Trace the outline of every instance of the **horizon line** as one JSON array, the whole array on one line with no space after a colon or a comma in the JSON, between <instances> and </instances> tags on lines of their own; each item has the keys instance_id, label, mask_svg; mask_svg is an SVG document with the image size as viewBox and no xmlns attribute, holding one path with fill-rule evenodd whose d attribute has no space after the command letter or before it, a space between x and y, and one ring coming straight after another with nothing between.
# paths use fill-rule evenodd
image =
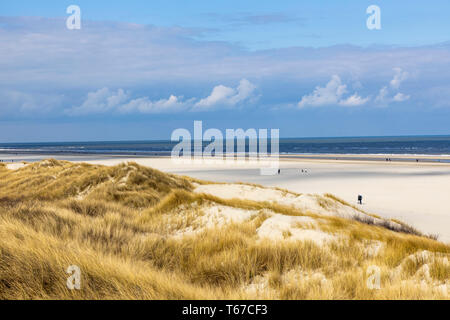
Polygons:
<instances>
[{"instance_id":1,"label":"horizon line","mask_svg":"<svg viewBox=\"0 0 450 320\"><path fill-rule=\"evenodd\" d=\"M39 141L17 142L1 142L0 140L0 145L28 144L45 144L68 143L128 143L132 142L136 143L155 142L171 142L175 143L180 141L173 141L169 139L150 139L136 140L133 139L129 140L84 140L52 141ZM433 135L397 135L375 136L326 136L320 137L316 136L312 137L280 137L279 140L283 140L298 139L305 140L309 139L313 140L330 139L360 139L395 138L450 138L450 132L449 134ZM195 141L195 139L191 139L191 141ZM226 141L226 138L222 139Z\"/></svg>"}]
</instances>

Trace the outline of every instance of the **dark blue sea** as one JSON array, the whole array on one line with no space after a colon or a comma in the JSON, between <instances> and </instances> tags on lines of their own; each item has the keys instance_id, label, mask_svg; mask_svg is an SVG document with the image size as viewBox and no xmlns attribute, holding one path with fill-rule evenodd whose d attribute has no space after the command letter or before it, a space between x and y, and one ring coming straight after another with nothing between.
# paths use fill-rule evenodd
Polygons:
<instances>
[{"instance_id":1,"label":"dark blue sea","mask_svg":"<svg viewBox=\"0 0 450 320\"><path fill-rule=\"evenodd\" d=\"M450 155L450 136L411 136L409 137L356 137L334 138L292 138L280 139L279 148L280 154L291 154L314 155L328 154L377 155ZM0 143L0 154L38 154L61 155L65 154L78 155L127 155L148 156L169 155L176 142L166 141L124 141L122 142L70 142L26 143Z\"/></svg>"}]
</instances>

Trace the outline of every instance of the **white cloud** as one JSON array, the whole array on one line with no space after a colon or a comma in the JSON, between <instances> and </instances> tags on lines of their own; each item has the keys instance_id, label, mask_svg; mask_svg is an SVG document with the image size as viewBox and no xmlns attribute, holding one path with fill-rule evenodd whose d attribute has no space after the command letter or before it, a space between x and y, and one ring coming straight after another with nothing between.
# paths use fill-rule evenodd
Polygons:
<instances>
[{"instance_id":1,"label":"white cloud","mask_svg":"<svg viewBox=\"0 0 450 320\"><path fill-rule=\"evenodd\" d=\"M338 105L351 107L354 106L360 106L366 104L370 99L369 97L363 98L357 94L355 92L355 94L351 96L344 100L341 100Z\"/></svg>"},{"instance_id":2,"label":"white cloud","mask_svg":"<svg viewBox=\"0 0 450 320\"><path fill-rule=\"evenodd\" d=\"M395 73L394 77L390 82L390 86L394 89L399 89L402 82L406 80L407 80L408 76L409 76L408 72L403 71L401 68L396 67L396 68L393 69Z\"/></svg>"},{"instance_id":3,"label":"white cloud","mask_svg":"<svg viewBox=\"0 0 450 320\"><path fill-rule=\"evenodd\" d=\"M325 87L321 87L317 86L313 92L309 95L304 95L299 103L299 107L314 106L320 106L327 105L336 104L341 97L346 91L346 85L343 85L339 76L333 75L331 80L327 84Z\"/></svg>"},{"instance_id":4,"label":"white cloud","mask_svg":"<svg viewBox=\"0 0 450 320\"><path fill-rule=\"evenodd\" d=\"M410 99L410 96L402 93L398 91L400 87L401 83L407 79L410 73L404 71L399 67L393 69L395 74L392 80L390 81L389 86L385 86L381 88L375 100L375 102L379 103L383 105L386 105L392 102L403 102Z\"/></svg>"},{"instance_id":5,"label":"white cloud","mask_svg":"<svg viewBox=\"0 0 450 320\"><path fill-rule=\"evenodd\" d=\"M334 74L331 79L325 87L321 87L317 86L311 94L303 96L301 100L297 105L301 108L311 106L328 106L332 105L349 106L359 106L364 104L368 102L370 98L363 98L356 93L349 97L345 98L344 96L347 92L347 85L343 84L339 76Z\"/></svg>"},{"instance_id":6,"label":"white cloud","mask_svg":"<svg viewBox=\"0 0 450 320\"><path fill-rule=\"evenodd\" d=\"M377 102L384 102L386 99L389 93L387 86L385 86L381 88L378 95L375 100Z\"/></svg>"},{"instance_id":7,"label":"white cloud","mask_svg":"<svg viewBox=\"0 0 450 320\"><path fill-rule=\"evenodd\" d=\"M214 88L209 96L199 101L195 104L194 109L208 109L213 108L219 106L235 106L240 103L246 100L249 100L254 97L253 94L256 86L246 79L242 79L239 85L236 89L224 86L225 85L219 85Z\"/></svg>"},{"instance_id":8,"label":"white cloud","mask_svg":"<svg viewBox=\"0 0 450 320\"><path fill-rule=\"evenodd\" d=\"M371 100L370 96L364 98L357 93L350 96L345 96L348 92L346 84L342 83L341 78L337 75L333 75L331 79L325 87L317 86L311 94L303 96L301 100L297 105L301 108L311 106L328 106L337 105L345 107L352 107L365 105ZM398 91L402 82L406 80L409 76L408 72L404 71L400 68L397 67L393 69L394 71L394 76L389 83L389 86L383 86L379 91L374 101L380 105L386 105L393 102L403 102L411 98L410 96ZM362 88L362 84L359 81L357 87Z\"/></svg>"},{"instance_id":9,"label":"white cloud","mask_svg":"<svg viewBox=\"0 0 450 320\"><path fill-rule=\"evenodd\" d=\"M393 98L394 101L397 102L402 102L408 100L409 100L410 96L408 95L406 95L402 93L397 93Z\"/></svg>"},{"instance_id":10,"label":"white cloud","mask_svg":"<svg viewBox=\"0 0 450 320\"><path fill-rule=\"evenodd\" d=\"M235 90L231 88L221 85L214 87L213 91L212 92L208 97L201 100L197 103L196 102L196 107L210 107L219 104L224 104L230 100L230 98L236 94Z\"/></svg>"},{"instance_id":11,"label":"white cloud","mask_svg":"<svg viewBox=\"0 0 450 320\"><path fill-rule=\"evenodd\" d=\"M249 100L253 98L255 98L254 93L256 86L246 79L242 79L237 89L237 94L233 97L232 97L230 101L232 105L238 104L239 103L245 100Z\"/></svg>"},{"instance_id":12,"label":"white cloud","mask_svg":"<svg viewBox=\"0 0 450 320\"><path fill-rule=\"evenodd\" d=\"M81 106L73 108L67 112L70 114L77 115L103 113L114 110L124 103L129 99L129 94L122 89L118 89L115 93L111 91L106 87L93 92L88 93L87 98Z\"/></svg>"},{"instance_id":13,"label":"white cloud","mask_svg":"<svg viewBox=\"0 0 450 320\"><path fill-rule=\"evenodd\" d=\"M130 113L134 112L145 113L162 113L171 112L184 109L188 105L189 101L185 102L182 101L182 97L177 97L172 95L167 99L162 99L155 101L151 101L148 97L140 98L132 100L124 105L120 106L119 112L124 113Z\"/></svg>"},{"instance_id":14,"label":"white cloud","mask_svg":"<svg viewBox=\"0 0 450 320\"><path fill-rule=\"evenodd\" d=\"M130 99L130 94L121 89L112 92L109 88L103 88L93 92L88 93L86 100L82 104L82 105L65 111L71 115L76 115L99 114L110 112L127 113L139 112L140 113L158 113L169 112L181 109L187 104L179 97L172 95L167 99L161 99L156 101L152 101L147 97L143 97L134 99Z\"/></svg>"}]
</instances>

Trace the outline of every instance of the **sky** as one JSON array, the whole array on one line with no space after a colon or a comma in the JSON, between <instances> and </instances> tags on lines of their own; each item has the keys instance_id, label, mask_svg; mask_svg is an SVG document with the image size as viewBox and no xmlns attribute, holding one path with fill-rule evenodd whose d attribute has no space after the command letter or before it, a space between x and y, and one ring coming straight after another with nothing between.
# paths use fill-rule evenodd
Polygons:
<instances>
[{"instance_id":1,"label":"sky","mask_svg":"<svg viewBox=\"0 0 450 320\"><path fill-rule=\"evenodd\" d=\"M202 120L205 128L280 129L280 137L380 136L405 135L450 135L450 33L450 2L438 0L432 2L371 0L313 1L221 1L217 0L165 1L146 1L142 0L112 1L94 0L46 1L2 0L0 4L0 142L83 141L170 139L172 131L178 128L193 130L193 120ZM68 30L66 23L71 14L65 11L71 4L81 8L81 29ZM365 10L373 4L380 8L380 29L369 30L365 21L372 15Z\"/></svg>"}]
</instances>

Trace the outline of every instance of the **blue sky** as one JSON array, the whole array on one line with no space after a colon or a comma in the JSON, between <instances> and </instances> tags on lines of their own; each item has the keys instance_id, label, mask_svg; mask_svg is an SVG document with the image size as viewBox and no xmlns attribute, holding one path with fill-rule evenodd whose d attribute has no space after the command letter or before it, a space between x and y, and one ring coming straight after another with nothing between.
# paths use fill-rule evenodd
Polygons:
<instances>
[{"instance_id":1,"label":"blue sky","mask_svg":"<svg viewBox=\"0 0 450 320\"><path fill-rule=\"evenodd\" d=\"M446 1L425 2L358 0L336 1L146 1L142 0L118 1L16 1L0 2L0 142L83 140L169 139L172 131L179 127L191 128L194 120L204 120L204 127L229 128L279 128L282 137L450 134L450 38L450 3ZM82 15L82 30L66 30L66 8L73 4L79 5ZM374 4L381 8L381 30L368 30L366 8Z\"/></svg>"},{"instance_id":2,"label":"blue sky","mask_svg":"<svg viewBox=\"0 0 450 320\"><path fill-rule=\"evenodd\" d=\"M2 16L26 16L59 17L65 16L65 8L72 4L79 4L85 19L99 21L120 21L169 27L178 26L189 28L210 29L201 39L225 41L236 43L251 49L264 49L278 47L305 46L328 46L336 44L350 44L361 45L380 44L415 45L432 44L447 41L450 28L448 16L450 5L447 0L434 0L432 4L421 1L391 0L328 0L310 1L288 0L279 1L267 0L226 1L202 0L185 1L177 0L159 1L137 0L122 1L88 0L64 1L47 0L41 1L20 0L10 1L5 0L0 6ZM365 28L365 13L367 6L377 4L382 10L383 29L378 32L371 32Z\"/></svg>"}]
</instances>

